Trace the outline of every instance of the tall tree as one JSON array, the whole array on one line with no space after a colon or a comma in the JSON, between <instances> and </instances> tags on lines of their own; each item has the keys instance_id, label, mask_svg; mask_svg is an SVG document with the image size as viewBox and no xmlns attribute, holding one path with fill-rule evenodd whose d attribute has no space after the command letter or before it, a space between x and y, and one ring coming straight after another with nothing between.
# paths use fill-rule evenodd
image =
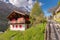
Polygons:
<instances>
[{"instance_id":1,"label":"tall tree","mask_svg":"<svg viewBox=\"0 0 60 40\"><path fill-rule=\"evenodd\" d=\"M40 15L40 13L42 13L41 7L40 6L38 2L37 1L34 5L30 14L31 17L32 15L35 19L35 17Z\"/></svg>"},{"instance_id":2,"label":"tall tree","mask_svg":"<svg viewBox=\"0 0 60 40\"><path fill-rule=\"evenodd\" d=\"M60 5L60 0L58 0L58 5Z\"/></svg>"},{"instance_id":3,"label":"tall tree","mask_svg":"<svg viewBox=\"0 0 60 40\"><path fill-rule=\"evenodd\" d=\"M42 11L41 6L40 6L38 1L37 0L33 7L30 14L31 18L32 24L37 23L41 20L42 20L43 16L44 16Z\"/></svg>"}]
</instances>

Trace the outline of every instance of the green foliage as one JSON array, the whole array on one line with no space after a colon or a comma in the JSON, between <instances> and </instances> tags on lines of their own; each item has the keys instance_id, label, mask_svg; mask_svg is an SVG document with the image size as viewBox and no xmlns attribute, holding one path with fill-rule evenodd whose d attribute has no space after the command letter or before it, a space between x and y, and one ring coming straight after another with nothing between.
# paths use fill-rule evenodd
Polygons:
<instances>
[{"instance_id":1,"label":"green foliage","mask_svg":"<svg viewBox=\"0 0 60 40\"><path fill-rule=\"evenodd\" d=\"M29 20L31 20L31 24L34 25L41 22L44 18L44 15L42 10L40 6L38 0L34 5L31 11L30 15L31 19Z\"/></svg>"},{"instance_id":2,"label":"green foliage","mask_svg":"<svg viewBox=\"0 0 60 40\"><path fill-rule=\"evenodd\" d=\"M23 37L27 40L44 40L44 33L43 32L45 28L44 26L46 25L44 24L45 25L41 24L42 25L38 24L36 26L31 28L32 29L28 29L27 32L26 30L24 34L28 34ZM28 37L28 38L27 39L27 37Z\"/></svg>"},{"instance_id":3,"label":"green foliage","mask_svg":"<svg viewBox=\"0 0 60 40\"><path fill-rule=\"evenodd\" d=\"M44 40L44 32L46 24L47 23L42 24L44 23L40 24L38 24L34 27L30 27L32 28L26 30L26 31L23 32L19 31L7 31L1 35L0 36L0 40Z\"/></svg>"},{"instance_id":4,"label":"green foliage","mask_svg":"<svg viewBox=\"0 0 60 40\"><path fill-rule=\"evenodd\" d=\"M60 5L60 1L58 1L58 5Z\"/></svg>"},{"instance_id":5,"label":"green foliage","mask_svg":"<svg viewBox=\"0 0 60 40\"><path fill-rule=\"evenodd\" d=\"M7 31L0 36L0 40L10 40L10 39L12 36L17 34L18 32L11 31Z\"/></svg>"},{"instance_id":6,"label":"green foliage","mask_svg":"<svg viewBox=\"0 0 60 40\"><path fill-rule=\"evenodd\" d=\"M41 12L42 14L42 11L40 7L38 2L36 2L33 7L31 12L30 15L32 18L35 18L40 15Z\"/></svg>"}]
</instances>

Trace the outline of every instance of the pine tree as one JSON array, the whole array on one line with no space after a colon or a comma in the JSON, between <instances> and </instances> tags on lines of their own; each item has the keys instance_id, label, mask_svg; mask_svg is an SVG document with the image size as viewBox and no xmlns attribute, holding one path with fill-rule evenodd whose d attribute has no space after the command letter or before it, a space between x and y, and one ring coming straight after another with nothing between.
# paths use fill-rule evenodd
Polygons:
<instances>
[{"instance_id":1,"label":"pine tree","mask_svg":"<svg viewBox=\"0 0 60 40\"><path fill-rule=\"evenodd\" d=\"M31 17L32 15L34 19L35 17L41 15L39 14L43 12L42 11L38 2L37 1L34 5L30 14Z\"/></svg>"},{"instance_id":2,"label":"pine tree","mask_svg":"<svg viewBox=\"0 0 60 40\"><path fill-rule=\"evenodd\" d=\"M32 24L35 24L41 21L42 21L44 15L40 6L38 1L37 0L33 7L30 14L31 18Z\"/></svg>"},{"instance_id":3,"label":"pine tree","mask_svg":"<svg viewBox=\"0 0 60 40\"><path fill-rule=\"evenodd\" d=\"M58 0L58 4L60 7L60 0Z\"/></svg>"}]
</instances>

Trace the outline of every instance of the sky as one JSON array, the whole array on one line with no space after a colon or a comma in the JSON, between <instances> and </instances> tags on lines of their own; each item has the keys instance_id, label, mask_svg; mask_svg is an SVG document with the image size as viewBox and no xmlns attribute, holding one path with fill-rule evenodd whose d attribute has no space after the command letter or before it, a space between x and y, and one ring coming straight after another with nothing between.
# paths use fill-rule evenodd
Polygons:
<instances>
[{"instance_id":1,"label":"sky","mask_svg":"<svg viewBox=\"0 0 60 40\"><path fill-rule=\"evenodd\" d=\"M30 11L31 10L33 6L36 1L35 0L31 1L33 0L1 0L7 2L8 4L8 1L12 4L16 6L17 7L24 7ZM48 12L49 8L52 8L56 6L58 1L59 0L39 0L39 3L45 15L46 16L50 16L52 14Z\"/></svg>"},{"instance_id":2,"label":"sky","mask_svg":"<svg viewBox=\"0 0 60 40\"><path fill-rule=\"evenodd\" d=\"M42 8L43 12L44 10L45 16L47 16L52 15L48 12L49 8L52 8L56 6L57 6L57 4L58 0L38 0L43 3Z\"/></svg>"}]
</instances>

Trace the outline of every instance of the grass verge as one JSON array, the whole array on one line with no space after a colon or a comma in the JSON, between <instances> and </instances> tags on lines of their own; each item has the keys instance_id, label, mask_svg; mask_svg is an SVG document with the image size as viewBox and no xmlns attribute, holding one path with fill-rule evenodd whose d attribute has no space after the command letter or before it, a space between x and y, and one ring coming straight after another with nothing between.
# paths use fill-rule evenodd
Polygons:
<instances>
[{"instance_id":1,"label":"grass verge","mask_svg":"<svg viewBox=\"0 0 60 40\"><path fill-rule=\"evenodd\" d=\"M10 30L5 32L0 36L0 40L44 40L44 34L46 23L42 24L44 23L40 24L38 24L34 27L32 27L23 32L17 31L10 31Z\"/></svg>"}]
</instances>

